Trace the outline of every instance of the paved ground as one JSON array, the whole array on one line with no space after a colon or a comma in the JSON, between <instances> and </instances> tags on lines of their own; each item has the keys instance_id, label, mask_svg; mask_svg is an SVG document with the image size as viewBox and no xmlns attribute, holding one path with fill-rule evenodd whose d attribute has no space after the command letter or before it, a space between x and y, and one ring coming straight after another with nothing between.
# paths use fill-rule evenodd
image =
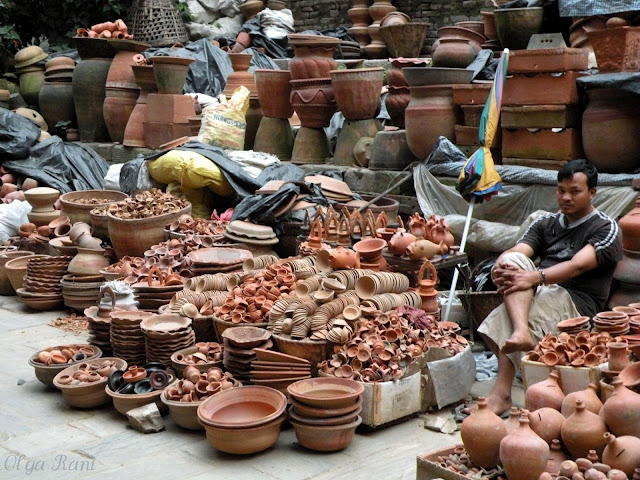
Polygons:
<instances>
[{"instance_id":1,"label":"paved ground","mask_svg":"<svg viewBox=\"0 0 640 480\"><path fill-rule=\"evenodd\" d=\"M166 429L159 433L145 435L129 427L127 420L110 406L89 410L79 410L68 407L57 390L47 390L36 378L27 361L34 352L49 345L86 341L86 335L74 335L46 324L65 313L60 311L36 313L23 306L15 297L0 297L0 364L4 367L0 371L0 479L38 478L79 479L151 478L155 480L198 479L312 479L316 480L342 478L414 479L416 472L416 455L460 442L459 432L449 435L424 430L421 419L413 418L403 423L373 432L358 432L352 444L341 452L326 454L311 452L298 445L292 427L285 428L275 446L267 451L246 457L222 454L208 444L203 432L190 432L177 427L168 416L164 417ZM490 382L476 383L472 392L477 395L490 388ZM522 392L519 388L516 398L521 401ZM451 409L446 409L438 414L447 415Z\"/></svg>"}]
</instances>

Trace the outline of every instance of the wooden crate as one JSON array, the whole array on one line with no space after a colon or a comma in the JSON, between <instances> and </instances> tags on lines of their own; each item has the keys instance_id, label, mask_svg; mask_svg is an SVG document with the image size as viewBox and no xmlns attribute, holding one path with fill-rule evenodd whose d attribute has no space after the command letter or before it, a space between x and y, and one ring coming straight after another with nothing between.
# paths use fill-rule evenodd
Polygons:
<instances>
[{"instance_id":1,"label":"wooden crate","mask_svg":"<svg viewBox=\"0 0 640 480\"><path fill-rule=\"evenodd\" d=\"M438 456L447 456L454 452L456 446L452 446L440 449L424 454L418 456L417 461L416 480L433 480L437 479L454 480L466 480L466 477L440 466L438 462Z\"/></svg>"}]
</instances>

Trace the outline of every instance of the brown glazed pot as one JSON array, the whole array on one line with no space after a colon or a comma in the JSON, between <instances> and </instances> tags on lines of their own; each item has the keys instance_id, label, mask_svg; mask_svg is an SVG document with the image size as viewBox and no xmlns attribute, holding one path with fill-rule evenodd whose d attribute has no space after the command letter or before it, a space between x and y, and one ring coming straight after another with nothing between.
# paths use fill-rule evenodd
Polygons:
<instances>
[{"instance_id":1,"label":"brown glazed pot","mask_svg":"<svg viewBox=\"0 0 640 480\"><path fill-rule=\"evenodd\" d=\"M582 138L583 148L587 158L602 172L613 173L629 173L640 166L640 136L636 135L640 127L640 96L619 89L599 88L587 90L588 103L582 117Z\"/></svg>"},{"instance_id":2,"label":"brown glazed pot","mask_svg":"<svg viewBox=\"0 0 640 480\"><path fill-rule=\"evenodd\" d=\"M336 103L331 80L328 76L327 78L314 78L303 80L292 80L291 104L298 115L300 119L302 127L321 128L329 126L331 118L336 110Z\"/></svg>"},{"instance_id":3,"label":"brown glazed pot","mask_svg":"<svg viewBox=\"0 0 640 480\"><path fill-rule=\"evenodd\" d=\"M478 401L478 410L473 413L462 422L461 433L461 437L470 459L475 464L487 469L495 467L500 462L500 443L507 434L507 430L502 419L495 414L488 408L485 397L480 397Z\"/></svg>"},{"instance_id":4,"label":"brown glazed pot","mask_svg":"<svg viewBox=\"0 0 640 480\"><path fill-rule=\"evenodd\" d=\"M505 471L506 475L509 480L538 480L540 474L544 472L548 461L550 449L546 442L539 437L529 426L528 411L522 410L520 420L520 426L515 432L504 437L500 443L500 459Z\"/></svg>"},{"instance_id":5,"label":"brown glazed pot","mask_svg":"<svg viewBox=\"0 0 640 480\"><path fill-rule=\"evenodd\" d=\"M525 393L525 406L528 410L533 411L537 410L538 408L549 407L560 411L563 401L565 396L558 384L558 372L552 371L549 375L548 379L529 386Z\"/></svg>"},{"instance_id":6,"label":"brown glazed pot","mask_svg":"<svg viewBox=\"0 0 640 480\"><path fill-rule=\"evenodd\" d=\"M640 194L636 200L636 207L633 209L618 221L619 226L622 232L622 245L624 249L634 251L640 251Z\"/></svg>"},{"instance_id":7,"label":"brown glazed pot","mask_svg":"<svg viewBox=\"0 0 640 480\"><path fill-rule=\"evenodd\" d=\"M635 436L640 438L640 394L636 393L624 386L623 382L618 376L611 382L614 387L613 392L604 404L601 413L602 417L608 426L612 434L620 436L629 435Z\"/></svg>"},{"instance_id":8,"label":"brown glazed pot","mask_svg":"<svg viewBox=\"0 0 640 480\"><path fill-rule=\"evenodd\" d=\"M590 450L595 450L600 457L605 446L604 433L607 432L607 426L602 417L587 410L584 405L580 400L576 400L576 411L562 424L561 435L564 445L574 458L582 457L586 457Z\"/></svg>"},{"instance_id":9,"label":"brown glazed pot","mask_svg":"<svg viewBox=\"0 0 640 480\"><path fill-rule=\"evenodd\" d=\"M330 72L331 82L336 100L339 109L347 120L361 120L374 118L380 109L380 96L383 83L383 68L369 68L349 70L333 70Z\"/></svg>"},{"instance_id":10,"label":"brown glazed pot","mask_svg":"<svg viewBox=\"0 0 640 480\"><path fill-rule=\"evenodd\" d=\"M461 114L453 102L453 93L451 85L437 85L433 86L422 86L410 87L411 100L405 111L405 126L409 148L416 157L421 160L426 159L433 149L439 136L444 136L455 143L455 125L462 122Z\"/></svg>"},{"instance_id":11,"label":"brown glazed pot","mask_svg":"<svg viewBox=\"0 0 640 480\"><path fill-rule=\"evenodd\" d=\"M140 93L126 126L123 145L133 147L145 147L143 123L147 112L147 96L151 93L157 93L156 80L153 66L141 66L133 65L132 67L136 81L140 89Z\"/></svg>"},{"instance_id":12,"label":"brown glazed pot","mask_svg":"<svg viewBox=\"0 0 640 480\"><path fill-rule=\"evenodd\" d=\"M80 141L85 142L108 142L110 138L103 114L103 105L105 98L105 83L112 62L112 58L91 58L81 60L73 71L72 87L75 111L80 132Z\"/></svg>"},{"instance_id":13,"label":"brown glazed pot","mask_svg":"<svg viewBox=\"0 0 640 480\"><path fill-rule=\"evenodd\" d=\"M279 70L257 69L254 73L258 96L264 116L270 118L285 119L290 118L293 114L293 109L290 102L291 90L290 79L291 81L291 72L287 70Z\"/></svg>"},{"instance_id":14,"label":"brown glazed pot","mask_svg":"<svg viewBox=\"0 0 640 480\"><path fill-rule=\"evenodd\" d=\"M616 437L609 433L605 433L604 436L606 446L602 455L602 462L608 465L612 468L624 471L629 479L634 475L634 470L637 470L640 460L640 438L633 436L622 436Z\"/></svg>"}]
</instances>

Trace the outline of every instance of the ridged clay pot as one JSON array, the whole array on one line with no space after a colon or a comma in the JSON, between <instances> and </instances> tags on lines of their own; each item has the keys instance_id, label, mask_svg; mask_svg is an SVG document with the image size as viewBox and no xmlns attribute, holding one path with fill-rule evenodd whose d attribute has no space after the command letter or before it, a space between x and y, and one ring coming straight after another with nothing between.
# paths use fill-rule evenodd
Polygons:
<instances>
[{"instance_id":1,"label":"ridged clay pot","mask_svg":"<svg viewBox=\"0 0 640 480\"><path fill-rule=\"evenodd\" d=\"M607 430L607 426L602 417L587 410L584 405L580 400L576 400L576 411L563 423L561 433L562 440L565 446L574 458L582 457L586 457L590 450L595 450L600 456L605 446L604 435Z\"/></svg>"},{"instance_id":2,"label":"ridged clay pot","mask_svg":"<svg viewBox=\"0 0 640 480\"><path fill-rule=\"evenodd\" d=\"M529 426L528 411L523 411L520 418L520 426L515 432L504 437L500 443L500 459L505 471L506 475L509 480L538 480L539 476L544 472L548 461L550 449L547 443L536 434Z\"/></svg>"},{"instance_id":3,"label":"ridged clay pot","mask_svg":"<svg viewBox=\"0 0 640 480\"><path fill-rule=\"evenodd\" d=\"M502 419L495 414L488 408L485 397L480 397L478 401L478 409L469 416L462 422L461 431L461 437L468 455L471 460L474 464L487 469L492 468L498 465L500 460L500 443L507 434L507 430Z\"/></svg>"},{"instance_id":4,"label":"ridged clay pot","mask_svg":"<svg viewBox=\"0 0 640 480\"><path fill-rule=\"evenodd\" d=\"M531 411L537 410L538 408L549 407L560 411L563 401L565 396L558 384L558 372L552 371L547 379L541 382L535 383L528 388L525 393L525 407Z\"/></svg>"},{"instance_id":5,"label":"ridged clay pot","mask_svg":"<svg viewBox=\"0 0 640 480\"><path fill-rule=\"evenodd\" d=\"M302 127L315 128L323 128L329 126L331 118L336 110L336 103L333 89L330 78L316 78L308 80L292 80L291 104L298 115Z\"/></svg>"},{"instance_id":6,"label":"ridged clay pot","mask_svg":"<svg viewBox=\"0 0 640 480\"><path fill-rule=\"evenodd\" d=\"M634 392L626 387L621 379L618 377L611 382L614 387L613 392L604 404L601 413L612 434L620 436L631 435L636 437L640 437L640 394Z\"/></svg>"},{"instance_id":7,"label":"ridged clay pot","mask_svg":"<svg viewBox=\"0 0 640 480\"><path fill-rule=\"evenodd\" d=\"M308 35L289 35L289 42L293 45L295 57L290 61L291 78L294 80L317 78L328 78L331 70L337 69L337 63L333 57L337 46L340 42L339 38L333 39L326 37L315 39Z\"/></svg>"}]
</instances>

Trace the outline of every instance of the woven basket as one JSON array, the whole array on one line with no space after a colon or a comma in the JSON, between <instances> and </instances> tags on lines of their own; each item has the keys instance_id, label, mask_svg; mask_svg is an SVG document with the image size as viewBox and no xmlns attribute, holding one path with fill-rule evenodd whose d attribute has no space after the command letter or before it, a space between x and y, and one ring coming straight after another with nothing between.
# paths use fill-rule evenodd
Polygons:
<instances>
[{"instance_id":1,"label":"woven basket","mask_svg":"<svg viewBox=\"0 0 640 480\"><path fill-rule=\"evenodd\" d=\"M463 293L459 295L464 307L468 312L470 308L472 314L474 327L476 330L485 319L492 311L503 303L503 296L494 291L490 291L488 292L479 292Z\"/></svg>"},{"instance_id":2,"label":"woven basket","mask_svg":"<svg viewBox=\"0 0 640 480\"><path fill-rule=\"evenodd\" d=\"M171 46L177 43L184 43L189 39L181 16L174 3L173 0L134 0L133 4L130 10L128 20L129 32L134 35L134 40L148 43L155 47L162 47Z\"/></svg>"}]
</instances>

